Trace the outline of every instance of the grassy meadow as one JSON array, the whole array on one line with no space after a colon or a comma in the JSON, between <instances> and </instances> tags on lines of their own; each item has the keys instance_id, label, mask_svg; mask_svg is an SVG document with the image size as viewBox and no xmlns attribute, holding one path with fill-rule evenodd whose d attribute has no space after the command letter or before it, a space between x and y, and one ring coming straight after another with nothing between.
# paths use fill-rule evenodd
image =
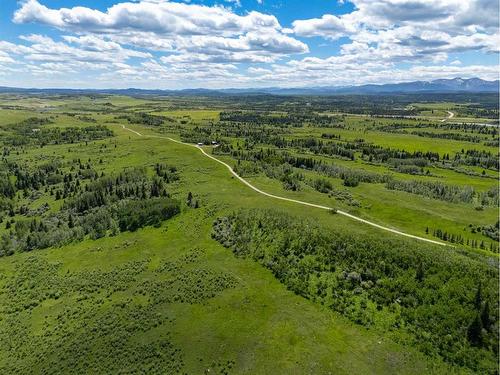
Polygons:
<instances>
[{"instance_id":1,"label":"grassy meadow","mask_svg":"<svg viewBox=\"0 0 500 375\"><path fill-rule=\"evenodd\" d=\"M334 122L315 125L315 120L324 121L322 107L313 108L305 120L298 115L284 125L269 119L269 113L279 119L293 112L283 100L271 112L264 97L245 104L243 99L183 97L64 96L45 97L6 95L0 97L0 142L4 151L0 177L16 191L0 195L0 283L0 372L4 374L48 373L311 374L394 374L494 373L496 334L489 332L480 345L467 343L468 327L462 327L464 363L446 354L440 343L426 351L416 344L424 339L399 326L365 325L315 299L295 291L272 270L249 257L235 256L228 246L213 238L213 222L243 210L271 210L314 223L322 233L344 233L355 238L376 238L380 241L395 241L403 248L418 248L489 269L482 289L492 312L499 307L493 292L498 258L498 236L491 235L498 217L498 195L487 193L497 186L498 170L490 161L498 156L498 147L486 142L498 139L498 128L486 133L476 127L443 127L450 121L440 122L448 110L459 112L464 103L412 103L426 119L359 117L337 109ZM368 220L418 236L438 240L435 230L454 235L454 241L442 240L450 246L440 247L403 239L340 215L262 196L235 179L227 169L191 147L147 135L162 135L192 143L216 140L220 147L204 146L207 151L231 165L252 184L269 193L338 208ZM177 214L127 230L119 215L131 201L160 199L160 195L178 206ZM368 160L368 151L379 154L390 150L439 154L440 160L428 161L413 174L393 163L394 157ZM389 180L440 183L456 187L446 198L387 188ZM78 211L83 198L98 190L107 177L110 181L103 194L111 210L99 214L100 207ZM296 164L283 171L282 159L308 157L315 166L332 165L342 168L343 177ZM333 150L352 151L353 159L308 146L307 140L330 142L329 134L336 136ZM67 226L75 236L42 246L44 236ZM93 214L96 228L112 213L120 225L79 232L74 228L92 226ZM457 135L446 139L410 134L413 130ZM123 188L129 199L118 199L118 173L125 173ZM262 117L246 119L237 110L239 103L249 113L260 113ZM143 193L157 182L164 189L162 194ZM475 195L468 200L456 192L471 187ZM465 156L462 150L485 152L479 157ZM344 173L352 173L356 183L349 187ZM497 314L491 312L491 326L498 329ZM474 142L460 139L463 134L478 137ZM445 258L429 261L429 271ZM462 303L469 306L473 297L469 292ZM48 171L35 182L36 171ZM45 220L54 227L38 229ZM327 188L318 191L318 178ZM140 178L126 175L141 170ZM121 125L145 135L139 137ZM386 309L394 309L399 300Z\"/></svg>"}]
</instances>

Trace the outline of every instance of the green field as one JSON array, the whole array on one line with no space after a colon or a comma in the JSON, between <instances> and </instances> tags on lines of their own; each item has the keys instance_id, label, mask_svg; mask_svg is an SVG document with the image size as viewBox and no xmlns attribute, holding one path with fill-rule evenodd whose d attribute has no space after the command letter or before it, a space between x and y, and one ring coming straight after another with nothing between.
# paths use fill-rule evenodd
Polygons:
<instances>
[{"instance_id":1,"label":"green field","mask_svg":"<svg viewBox=\"0 0 500 375\"><path fill-rule=\"evenodd\" d=\"M460 111L464 103L413 103L425 116L430 108L437 118L423 120L356 116L339 106L333 121L326 119L323 101L312 102L311 111L302 112L285 99L241 98L86 96L5 96L0 97L0 141L4 153L0 170L0 320L0 372L7 374L39 373L326 374L350 374L495 373L498 360L498 270L498 144L498 130L441 123L442 110ZM256 238L267 217L248 225L241 241L224 242L214 235L217 219L271 210L277 222L304 223L318 242L310 249L294 235L281 228ZM251 184L268 193L339 209L377 224L448 245L436 246L404 238L331 212L266 197L244 185L225 168L192 147L153 137L161 135L191 143L205 142L204 150L230 165ZM348 238L337 250L352 254L332 266L312 266L298 288L290 267L305 262L331 243L331 238ZM363 276L382 271L372 289L355 285L340 296L350 303L340 309L335 307L336 280L355 271ZM408 303L403 292L409 279L419 279L419 266L425 269L419 290L439 297ZM354 257L357 246L373 253L374 264L389 263L377 272ZM478 338L470 334L477 313L489 322ZM155 211L154 203L176 205L173 215ZM334 284L324 296L313 282L324 279ZM408 315L412 305L427 319L425 324ZM373 311L374 321L355 318L363 310ZM286 252L287 246L305 251L295 259ZM245 257L237 252L247 243L256 245ZM319 166L339 167L328 176ZM291 162L302 157L314 168ZM444 314L450 321L428 322ZM457 270L463 272L463 284L459 285ZM446 185L427 188L426 182ZM479 123L488 119L468 117ZM437 332L449 330L449 338ZM142 137L122 127L141 132ZM414 192L405 191L408 182Z\"/></svg>"}]
</instances>

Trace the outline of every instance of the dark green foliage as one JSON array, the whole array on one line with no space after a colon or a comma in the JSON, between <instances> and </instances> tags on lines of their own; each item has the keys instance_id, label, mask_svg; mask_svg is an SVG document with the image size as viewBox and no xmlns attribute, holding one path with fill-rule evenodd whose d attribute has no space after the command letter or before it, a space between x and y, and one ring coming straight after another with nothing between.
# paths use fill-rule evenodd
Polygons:
<instances>
[{"instance_id":1,"label":"dark green foliage","mask_svg":"<svg viewBox=\"0 0 500 375\"><path fill-rule=\"evenodd\" d=\"M337 118L333 116L318 115L311 113L290 113L278 115L275 113L247 111L225 111L220 113L220 121L238 123L243 123L260 126L267 125L278 127L300 127L309 123L313 123L319 126L327 127L338 122Z\"/></svg>"},{"instance_id":2,"label":"dark green foliage","mask_svg":"<svg viewBox=\"0 0 500 375\"><path fill-rule=\"evenodd\" d=\"M16 192L14 185L10 180L8 175L6 174L0 174L0 197L11 198L15 197L15 190Z\"/></svg>"},{"instance_id":3,"label":"dark green foliage","mask_svg":"<svg viewBox=\"0 0 500 375\"><path fill-rule=\"evenodd\" d=\"M307 180L306 183L313 187L316 190L322 193L326 194L330 197L332 197L339 201L344 202L349 205L358 207L360 206L360 202L354 199L351 193L347 189L341 190L336 189L330 182L329 180L322 178L317 178L312 180Z\"/></svg>"},{"instance_id":4,"label":"dark green foliage","mask_svg":"<svg viewBox=\"0 0 500 375\"><path fill-rule=\"evenodd\" d=\"M339 178L346 180L356 179L360 182L371 183L376 183L387 182L392 178L387 174L382 174L366 171L359 169L354 169L334 164L320 164L314 166L313 170L320 173L330 177Z\"/></svg>"},{"instance_id":5,"label":"dark green foliage","mask_svg":"<svg viewBox=\"0 0 500 375\"><path fill-rule=\"evenodd\" d=\"M477 311L478 309L478 312L481 308L483 300L482 290L482 286L481 282L480 282L477 288L474 300L474 305Z\"/></svg>"},{"instance_id":6,"label":"dark green foliage","mask_svg":"<svg viewBox=\"0 0 500 375\"><path fill-rule=\"evenodd\" d=\"M267 177L276 179L282 182L282 185L285 190L297 191L301 189L300 181L304 179L303 175L294 171L293 167L289 164L286 163L278 166L273 166L269 164L264 164L263 166L264 172Z\"/></svg>"},{"instance_id":7,"label":"dark green foliage","mask_svg":"<svg viewBox=\"0 0 500 375\"><path fill-rule=\"evenodd\" d=\"M463 187L451 185L447 185L440 182L413 180L409 181L392 179L386 183L386 189L403 191L449 202L457 202L472 203L476 193L473 188L467 186Z\"/></svg>"},{"instance_id":8,"label":"dark green foliage","mask_svg":"<svg viewBox=\"0 0 500 375\"><path fill-rule=\"evenodd\" d=\"M65 202L59 212L44 215L45 212L37 212L42 217L16 221L14 231L4 235L0 249L0 256L11 255L15 250L26 251L64 245L87 238L96 239L109 235L113 236L122 231L134 231L145 226L159 226L162 221L170 218L180 212L180 203L169 198L166 189L166 183L178 180L178 175L175 168L157 165L155 169L156 175L151 176L146 169L130 169L118 174L96 178L83 187L79 182L85 177L76 173L64 174L64 190L55 192L55 200L71 195ZM44 171L33 175L18 172L18 176L28 176L17 179L19 186L25 189L41 187L48 184ZM28 215L29 211L24 212L21 206L20 213ZM6 225L8 230L11 226L10 220ZM54 170L60 174L58 167ZM32 176L41 176L36 179Z\"/></svg>"},{"instance_id":9,"label":"dark green foliage","mask_svg":"<svg viewBox=\"0 0 500 375\"><path fill-rule=\"evenodd\" d=\"M498 307L488 313L488 320L493 328L489 331L482 330L481 311L487 300L489 306L498 306L497 280L498 274L496 265L488 264L485 259L468 257L458 251L433 247L400 240L381 240L371 237L355 238L349 235L327 231L307 221L300 221L288 216L271 211L245 211L215 221L213 233L214 238L238 255L250 257L270 269L279 280L296 293L330 307L359 324L386 332L397 340L411 344L430 355L440 355L448 362L483 373L494 373L496 368L496 355L495 349L498 345ZM478 280L481 284L479 308L477 300Z\"/></svg>"},{"instance_id":10,"label":"dark green foliage","mask_svg":"<svg viewBox=\"0 0 500 375\"><path fill-rule=\"evenodd\" d=\"M119 203L116 208L118 220L118 224L121 231L134 231L144 226L158 226L163 221L179 213L180 211L178 202L168 198L154 198L147 200L126 200Z\"/></svg>"},{"instance_id":11,"label":"dark green foliage","mask_svg":"<svg viewBox=\"0 0 500 375\"><path fill-rule=\"evenodd\" d=\"M170 183L179 180L179 177L177 169L175 166L166 165L166 164L157 163L155 166L155 171L157 175L163 179L166 183Z\"/></svg>"},{"instance_id":12,"label":"dark green foliage","mask_svg":"<svg viewBox=\"0 0 500 375\"><path fill-rule=\"evenodd\" d=\"M53 128L40 131L37 135L36 139L38 143L42 145L49 144L54 144L82 142L86 141L99 140L114 136L113 131L106 127L101 125L94 125L96 126L81 127Z\"/></svg>"},{"instance_id":13,"label":"dark green foliage","mask_svg":"<svg viewBox=\"0 0 500 375\"><path fill-rule=\"evenodd\" d=\"M422 262L420 262L417 267L416 274L416 276L415 277L418 282L422 282L424 280L425 274L424 267Z\"/></svg>"},{"instance_id":14,"label":"dark green foliage","mask_svg":"<svg viewBox=\"0 0 500 375\"><path fill-rule=\"evenodd\" d=\"M470 149L472 150L464 150L460 153L455 154L454 163L458 163L466 165L474 166L478 166L487 169L492 169L498 171L499 169L500 162L498 153L493 153L488 151L482 150Z\"/></svg>"},{"instance_id":15,"label":"dark green foliage","mask_svg":"<svg viewBox=\"0 0 500 375\"><path fill-rule=\"evenodd\" d=\"M11 125L7 128L12 132L9 134L3 135L2 139L5 145L14 146L20 146L29 144L31 139L36 138L39 132L43 126L52 123L51 119L45 118L40 118L32 117Z\"/></svg>"},{"instance_id":16,"label":"dark green foliage","mask_svg":"<svg viewBox=\"0 0 500 375\"><path fill-rule=\"evenodd\" d=\"M97 140L108 138L114 136L113 131L102 125L98 125L83 127L67 127L63 128L55 127L39 127L45 124L35 123L27 120L17 124L12 124L8 129L12 132L8 135L4 136L4 144L12 146L26 145L33 144L43 146L51 144L59 144L81 142Z\"/></svg>"},{"instance_id":17,"label":"dark green foliage","mask_svg":"<svg viewBox=\"0 0 500 375\"><path fill-rule=\"evenodd\" d=\"M461 141L465 141L475 143L479 143L481 140L481 138L477 136L465 134L455 133L440 133L424 131L412 131L410 134L428 138L449 139Z\"/></svg>"},{"instance_id":18,"label":"dark green foliage","mask_svg":"<svg viewBox=\"0 0 500 375\"><path fill-rule=\"evenodd\" d=\"M295 139L289 142L288 147L292 147L302 149L306 149L316 154L332 156L334 155L351 160L355 160L355 151L357 147L357 143L343 142L325 142L321 140L314 138L306 138L304 139Z\"/></svg>"},{"instance_id":19,"label":"dark green foliage","mask_svg":"<svg viewBox=\"0 0 500 375\"><path fill-rule=\"evenodd\" d=\"M487 300L484 304L481 314L481 322L483 327L488 331L492 330L491 329L491 325L492 321L491 322L490 314L489 301Z\"/></svg>"},{"instance_id":20,"label":"dark green foliage","mask_svg":"<svg viewBox=\"0 0 500 375\"><path fill-rule=\"evenodd\" d=\"M119 116L117 116L116 119L126 119L129 123L134 124L139 124L151 126L156 126L154 127L160 126L164 123L167 118L163 116L153 115L146 113L141 112L137 113L133 113Z\"/></svg>"},{"instance_id":21,"label":"dark green foliage","mask_svg":"<svg viewBox=\"0 0 500 375\"><path fill-rule=\"evenodd\" d=\"M480 316L481 315L477 314L476 315L474 319L470 325L467 330L467 337L472 346L480 347L482 345L483 341L483 334L482 332L483 328Z\"/></svg>"},{"instance_id":22,"label":"dark green foliage","mask_svg":"<svg viewBox=\"0 0 500 375\"><path fill-rule=\"evenodd\" d=\"M254 173L258 171L258 167L265 171L270 168L279 167L285 165L289 165L295 168L311 170L330 177L345 179L355 178L361 182L374 183L388 182L391 178L390 175L371 172L359 169L354 169L338 165L333 163L329 164L323 163L312 157L301 157L292 156L286 152L278 152L270 149L255 151L245 151L228 149L228 151L232 157L242 160L252 161ZM219 154L227 153L220 146L214 150L214 153ZM272 175L267 177L275 178Z\"/></svg>"},{"instance_id":23,"label":"dark green foliage","mask_svg":"<svg viewBox=\"0 0 500 375\"><path fill-rule=\"evenodd\" d=\"M73 209L77 212L82 213L90 209L112 203L126 198L143 199L154 197L163 197L168 196L165 185L178 179L177 173L170 170L167 172L159 172L161 174L156 177L150 177L145 169L129 169L117 175L105 176L98 179L85 186L85 191L68 200L65 204L66 209ZM156 171L158 172L158 165Z\"/></svg>"},{"instance_id":24,"label":"dark green foliage","mask_svg":"<svg viewBox=\"0 0 500 375\"><path fill-rule=\"evenodd\" d=\"M483 234L488 237L496 241L500 241L500 234L499 230L500 226L500 222L498 221L493 225L484 226L482 229Z\"/></svg>"},{"instance_id":25,"label":"dark green foliage","mask_svg":"<svg viewBox=\"0 0 500 375\"><path fill-rule=\"evenodd\" d=\"M352 176L348 176L344 181L344 186L351 187L355 187L359 185L359 181L356 177Z\"/></svg>"},{"instance_id":26,"label":"dark green foliage","mask_svg":"<svg viewBox=\"0 0 500 375\"><path fill-rule=\"evenodd\" d=\"M332 185L328 180L321 178L317 178L313 180L312 184L315 190L316 190L323 193L328 193L333 190L333 186Z\"/></svg>"}]
</instances>

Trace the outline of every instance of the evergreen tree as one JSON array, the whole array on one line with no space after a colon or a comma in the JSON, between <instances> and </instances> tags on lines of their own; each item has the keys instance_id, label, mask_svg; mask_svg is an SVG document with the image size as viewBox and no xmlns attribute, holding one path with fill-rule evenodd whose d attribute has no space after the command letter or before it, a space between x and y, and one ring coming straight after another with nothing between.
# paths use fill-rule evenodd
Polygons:
<instances>
[{"instance_id":1,"label":"evergreen tree","mask_svg":"<svg viewBox=\"0 0 500 375\"><path fill-rule=\"evenodd\" d=\"M477 311L480 311L482 304L482 287L481 282L480 282L477 289L474 301L474 305Z\"/></svg>"},{"instance_id":2,"label":"evergreen tree","mask_svg":"<svg viewBox=\"0 0 500 375\"><path fill-rule=\"evenodd\" d=\"M491 322L489 312L489 301L487 300L484 305L481 314L481 322L483 327L484 327L488 332L491 324Z\"/></svg>"},{"instance_id":3,"label":"evergreen tree","mask_svg":"<svg viewBox=\"0 0 500 375\"><path fill-rule=\"evenodd\" d=\"M416 271L416 280L420 282L424 279L425 274L424 272L424 268L422 263L419 263L419 264Z\"/></svg>"},{"instance_id":4,"label":"evergreen tree","mask_svg":"<svg viewBox=\"0 0 500 375\"><path fill-rule=\"evenodd\" d=\"M476 315L473 321L468 328L467 335L469 342L474 346L480 346L482 343L482 330L483 328L481 320L481 319L478 313Z\"/></svg>"}]
</instances>

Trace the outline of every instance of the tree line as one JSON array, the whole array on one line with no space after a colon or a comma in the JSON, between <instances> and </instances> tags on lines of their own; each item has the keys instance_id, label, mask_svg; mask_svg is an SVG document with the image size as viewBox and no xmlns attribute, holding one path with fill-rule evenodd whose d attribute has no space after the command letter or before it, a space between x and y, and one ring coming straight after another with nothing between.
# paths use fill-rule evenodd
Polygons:
<instances>
[{"instance_id":1,"label":"tree line","mask_svg":"<svg viewBox=\"0 0 500 375\"><path fill-rule=\"evenodd\" d=\"M133 231L145 226L156 225L180 212L180 203L170 198L166 185L179 179L175 167L156 163L153 176L144 168L127 169L120 173L108 176L103 175L82 185L77 175L67 174L75 178L75 183L66 178L66 182L77 188L73 189L58 211L33 218L14 220L14 213L9 214L5 226L8 232L2 236L0 243L0 256L12 254L17 251L28 251L55 246L60 246L89 237L95 239L109 235L115 235L122 231ZM26 212L21 209L17 212L21 215Z\"/></svg>"}]
</instances>

